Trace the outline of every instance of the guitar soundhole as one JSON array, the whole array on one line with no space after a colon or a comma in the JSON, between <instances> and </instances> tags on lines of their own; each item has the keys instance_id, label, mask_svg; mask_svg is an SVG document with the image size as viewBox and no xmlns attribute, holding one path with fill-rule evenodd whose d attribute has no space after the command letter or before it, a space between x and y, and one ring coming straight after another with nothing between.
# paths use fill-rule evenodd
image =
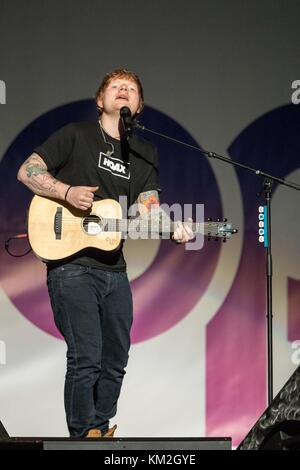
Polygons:
<instances>
[{"instance_id":1,"label":"guitar soundhole","mask_svg":"<svg viewBox=\"0 0 300 470\"><path fill-rule=\"evenodd\" d=\"M83 219L83 228L87 235L96 235L103 231L101 224L101 218L97 216L93 215L90 215Z\"/></svg>"}]
</instances>

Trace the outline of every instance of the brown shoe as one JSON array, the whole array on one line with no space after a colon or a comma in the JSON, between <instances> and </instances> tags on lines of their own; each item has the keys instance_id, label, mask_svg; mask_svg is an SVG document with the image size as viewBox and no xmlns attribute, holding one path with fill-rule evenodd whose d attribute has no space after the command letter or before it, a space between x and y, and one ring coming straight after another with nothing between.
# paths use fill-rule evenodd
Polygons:
<instances>
[{"instance_id":1,"label":"brown shoe","mask_svg":"<svg viewBox=\"0 0 300 470\"><path fill-rule=\"evenodd\" d=\"M115 425L106 432L108 433L105 433L103 437L106 438L113 438L114 436L114 434L117 428L117 425Z\"/></svg>"},{"instance_id":2,"label":"brown shoe","mask_svg":"<svg viewBox=\"0 0 300 470\"><path fill-rule=\"evenodd\" d=\"M102 436L101 431L98 429L91 429L88 431L88 435L87 433L86 438L101 438Z\"/></svg>"}]
</instances>

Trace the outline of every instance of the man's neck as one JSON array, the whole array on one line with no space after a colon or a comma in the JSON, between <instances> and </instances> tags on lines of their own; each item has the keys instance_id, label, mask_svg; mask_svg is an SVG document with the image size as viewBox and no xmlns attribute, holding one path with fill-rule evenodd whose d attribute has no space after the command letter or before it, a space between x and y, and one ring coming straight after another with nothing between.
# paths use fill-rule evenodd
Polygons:
<instances>
[{"instance_id":1,"label":"man's neck","mask_svg":"<svg viewBox=\"0 0 300 470\"><path fill-rule=\"evenodd\" d=\"M100 118L100 123L105 132L112 137L116 139L120 139L120 135L119 122L120 120L119 115L110 115L103 113L102 114Z\"/></svg>"}]
</instances>

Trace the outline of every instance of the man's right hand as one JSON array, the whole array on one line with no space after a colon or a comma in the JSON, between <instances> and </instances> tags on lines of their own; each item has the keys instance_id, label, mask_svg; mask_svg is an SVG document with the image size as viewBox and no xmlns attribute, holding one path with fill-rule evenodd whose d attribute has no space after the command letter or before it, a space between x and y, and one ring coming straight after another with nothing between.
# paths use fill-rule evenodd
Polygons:
<instances>
[{"instance_id":1,"label":"man's right hand","mask_svg":"<svg viewBox=\"0 0 300 470\"><path fill-rule=\"evenodd\" d=\"M66 199L67 202L76 208L82 210L87 210L91 208L93 203L94 198L94 194L99 188L99 186L95 187L85 186L71 186L68 192Z\"/></svg>"}]
</instances>

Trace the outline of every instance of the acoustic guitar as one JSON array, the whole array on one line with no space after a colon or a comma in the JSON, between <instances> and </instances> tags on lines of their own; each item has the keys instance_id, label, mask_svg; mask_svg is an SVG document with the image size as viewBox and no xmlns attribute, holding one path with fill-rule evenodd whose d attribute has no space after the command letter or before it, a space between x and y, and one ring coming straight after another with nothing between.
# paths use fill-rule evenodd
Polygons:
<instances>
[{"instance_id":1,"label":"acoustic guitar","mask_svg":"<svg viewBox=\"0 0 300 470\"><path fill-rule=\"evenodd\" d=\"M95 248L106 251L117 250L123 238L170 238L175 229L176 222L167 223L158 220L130 219L122 219L122 207L117 201L110 199L95 201L89 210L83 211L75 208L66 202L36 195L32 200L29 208L28 225L29 242L35 254L44 261L51 261L66 258L86 248ZM194 233L201 233L211 238L226 240L238 231L224 219L223 221L196 223L191 223L190 225Z\"/></svg>"}]
</instances>

